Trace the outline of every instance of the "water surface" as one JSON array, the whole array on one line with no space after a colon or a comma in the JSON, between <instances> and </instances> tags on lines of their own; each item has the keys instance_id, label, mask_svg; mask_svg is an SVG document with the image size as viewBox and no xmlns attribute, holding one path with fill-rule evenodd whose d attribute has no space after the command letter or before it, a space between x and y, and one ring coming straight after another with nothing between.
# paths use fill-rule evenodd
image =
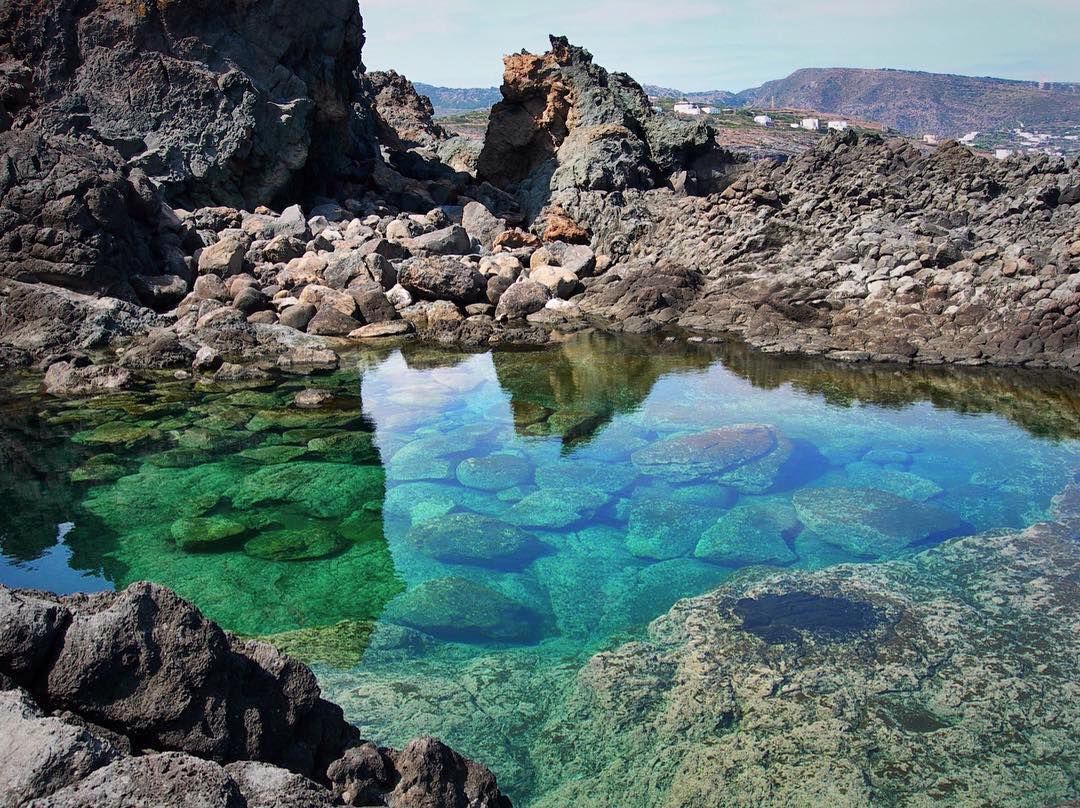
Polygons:
<instances>
[{"instance_id":1,"label":"water surface","mask_svg":"<svg viewBox=\"0 0 1080 808\"><path fill-rule=\"evenodd\" d=\"M954 537L1038 522L1080 462L1080 398L1071 379L996 371L854 367L757 355L737 348L581 335L550 351L459 354L415 345L358 354L337 374L241 388L164 379L142 391L70 403L38 397L34 378L15 384L0 408L3 506L0 510L0 582L67 592L111 588L146 578L174 588L230 631L267 638L313 664L327 693L374 740L395 745L420 732L434 733L493 767L519 805L538 800L533 739L580 666L595 652L633 638L678 599L703 593L735 574L900 558ZM291 400L304 387L326 388L335 398L316 410L298 409Z\"/></svg>"}]
</instances>

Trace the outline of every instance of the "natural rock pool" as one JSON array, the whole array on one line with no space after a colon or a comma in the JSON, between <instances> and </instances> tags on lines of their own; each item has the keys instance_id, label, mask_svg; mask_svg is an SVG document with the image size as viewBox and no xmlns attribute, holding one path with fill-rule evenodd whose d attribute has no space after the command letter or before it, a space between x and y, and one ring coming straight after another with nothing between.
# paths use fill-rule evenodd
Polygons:
<instances>
[{"instance_id":1,"label":"natural rock pool","mask_svg":"<svg viewBox=\"0 0 1080 808\"><path fill-rule=\"evenodd\" d=\"M556 805L584 752L564 728L590 717L565 697L596 652L637 647L647 625L681 599L704 594L737 575L749 579L771 569L817 570L843 564L905 559L952 538L1027 527L1047 517L1051 499L1073 479L1080 462L1080 395L1073 380L1001 371L854 367L752 354L733 346L694 345L591 335L576 336L550 351L462 354L413 345L352 355L335 374L225 387L167 377L142 391L73 402L42 398L32 377L11 386L0 408L0 583L66 592L111 588L146 579L171 587L234 633L264 637L313 665L328 696L375 741L398 744L420 733L435 734L493 769L517 805ZM768 645L797 641L804 631L837 644L889 623L883 610L829 596L796 594L736 602L743 629ZM294 406L296 393L313 388L330 392L311 409ZM929 732L937 719L920 712L907 722ZM610 804L578 793L573 804ZM720 734L731 720L710 716Z\"/></svg>"}]
</instances>

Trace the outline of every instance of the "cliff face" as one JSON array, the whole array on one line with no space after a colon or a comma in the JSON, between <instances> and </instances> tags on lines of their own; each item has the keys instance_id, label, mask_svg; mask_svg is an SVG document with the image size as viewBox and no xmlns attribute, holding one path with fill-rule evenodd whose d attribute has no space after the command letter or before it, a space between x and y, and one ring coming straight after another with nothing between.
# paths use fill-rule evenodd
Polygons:
<instances>
[{"instance_id":1,"label":"cliff face","mask_svg":"<svg viewBox=\"0 0 1080 808\"><path fill-rule=\"evenodd\" d=\"M269 0L254 12L245 0L102 0L98 2L3 0L0 17L0 275L133 298L126 281L132 274L184 273L159 231L160 192L175 206L232 204L251 208L326 190L326 185L364 179L378 154L373 117L364 93L361 56L364 34L358 7L352 0L319 0L301 5L294 0Z\"/></svg>"},{"instance_id":2,"label":"cliff face","mask_svg":"<svg viewBox=\"0 0 1080 808\"><path fill-rule=\"evenodd\" d=\"M478 165L478 177L504 189L515 187L541 204L548 192L572 189L603 191L654 188L664 184L674 172L695 168L700 160L715 152L713 130L704 122L689 123L656 117L642 88L627 74L611 73L594 63L590 52L569 43L565 38L552 36L550 52L540 55L523 53L506 56L502 100L492 110L485 143Z\"/></svg>"},{"instance_id":3,"label":"cliff face","mask_svg":"<svg viewBox=\"0 0 1080 808\"><path fill-rule=\"evenodd\" d=\"M0 44L4 59L23 66L31 75L25 104L14 113L14 128L34 127L46 134L77 134L114 148L130 168L139 168L161 185L174 204L267 204L279 195L314 188L343 171L354 176L374 156L370 114L360 96L364 34L358 6L350 0L320 0L300 6L293 0L260 3L256 14L244 0L158 0L104 0L92 3L9 0L0 11L0 24L6 33Z\"/></svg>"}]
</instances>

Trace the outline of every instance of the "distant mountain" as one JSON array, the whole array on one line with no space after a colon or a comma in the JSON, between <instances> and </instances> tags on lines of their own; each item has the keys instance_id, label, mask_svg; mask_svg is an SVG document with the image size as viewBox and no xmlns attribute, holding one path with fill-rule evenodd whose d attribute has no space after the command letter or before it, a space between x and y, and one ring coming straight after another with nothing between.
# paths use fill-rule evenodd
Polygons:
<instances>
[{"instance_id":1,"label":"distant mountain","mask_svg":"<svg viewBox=\"0 0 1080 808\"><path fill-rule=\"evenodd\" d=\"M502 99L499 88L495 87L485 88L446 88L415 82L414 86L419 93L426 96L431 100L437 118L482 109L488 109Z\"/></svg>"},{"instance_id":2,"label":"distant mountain","mask_svg":"<svg viewBox=\"0 0 1080 808\"><path fill-rule=\"evenodd\" d=\"M653 85L644 85L643 88L647 94L653 97L664 98L686 99L693 102L731 105L736 97L735 93L723 90L714 90L690 92Z\"/></svg>"},{"instance_id":3,"label":"distant mountain","mask_svg":"<svg viewBox=\"0 0 1080 808\"><path fill-rule=\"evenodd\" d=\"M741 106L771 109L788 108L812 110L880 122L908 134L930 134L949 137L972 131L1000 130L1020 126L1047 131L1080 127L1080 84L1052 84L885 69L814 68L799 70L787 77L737 94L734 101Z\"/></svg>"},{"instance_id":4,"label":"distant mountain","mask_svg":"<svg viewBox=\"0 0 1080 808\"><path fill-rule=\"evenodd\" d=\"M803 109L861 120L878 122L910 135L932 134L943 137L956 137L971 131L1000 132L1020 126L1058 135L1080 132L1080 83L1043 83L887 69L809 68L737 94L721 90L691 92L653 85L643 85L648 95L667 98L685 98L696 103L769 109ZM416 83L417 90L431 98L437 117L488 108L502 99L498 88L452 89Z\"/></svg>"}]
</instances>

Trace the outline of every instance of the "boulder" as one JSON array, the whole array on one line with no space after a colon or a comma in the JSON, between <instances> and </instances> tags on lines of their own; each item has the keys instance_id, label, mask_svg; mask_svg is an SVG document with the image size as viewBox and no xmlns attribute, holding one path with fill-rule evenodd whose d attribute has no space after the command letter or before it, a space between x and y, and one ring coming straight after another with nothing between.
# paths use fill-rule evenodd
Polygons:
<instances>
[{"instance_id":1,"label":"boulder","mask_svg":"<svg viewBox=\"0 0 1080 808\"><path fill-rule=\"evenodd\" d=\"M417 260L400 270L398 282L418 300L445 300L462 306L477 302L486 302L486 282L474 266L465 264L455 258L438 257Z\"/></svg>"},{"instance_id":2,"label":"boulder","mask_svg":"<svg viewBox=\"0 0 1080 808\"><path fill-rule=\"evenodd\" d=\"M529 279L548 288L554 296L567 300L582 289L579 278L571 271L562 267L550 266L541 266L530 270Z\"/></svg>"},{"instance_id":3,"label":"boulder","mask_svg":"<svg viewBox=\"0 0 1080 808\"><path fill-rule=\"evenodd\" d=\"M283 308L279 313L279 322L284 325L300 331L304 331L318 310L314 305L306 304L298 304Z\"/></svg>"},{"instance_id":4,"label":"boulder","mask_svg":"<svg viewBox=\"0 0 1080 808\"><path fill-rule=\"evenodd\" d=\"M388 604L382 619L410 627L440 639L469 643L489 643L528 644L539 640L544 618L532 609L490 588L456 577L448 577L426 581L410 589Z\"/></svg>"},{"instance_id":5,"label":"boulder","mask_svg":"<svg viewBox=\"0 0 1080 808\"><path fill-rule=\"evenodd\" d=\"M308 323L306 330L309 334L320 336L345 337L362 324L352 317L331 306L327 306L318 310Z\"/></svg>"},{"instance_id":6,"label":"boulder","mask_svg":"<svg viewBox=\"0 0 1080 808\"><path fill-rule=\"evenodd\" d=\"M531 535L517 527L487 516L473 513L456 513L414 525L406 536L406 543L422 554L446 563L486 566L502 569L523 567L538 556L543 546Z\"/></svg>"},{"instance_id":7,"label":"boulder","mask_svg":"<svg viewBox=\"0 0 1080 808\"><path fill-rule=\"evenodd\" d=\"M224 278L238 274L243 271L244 258L247 251L247 244L239 238L232 236L226 236L215 243L203 249L199 256L198 263L199 273L203 275L214 275Z\"/></svg>"},{"instance_id":8,"label":"boulder","mask_svg":"<svg viewBox=\"0 0 1080 808\"><path fill-rule=\"evenodd\" d=\"M111 763L120 757L120 751L107 740L96 736L87 729L44 714L25 691L20 689L0 690L0 804L11 806L24 805L34 798L48 796L80 780L96 770Z\"/></svg>"},{"instance_id":9,"label":"boulder","mask_svg":"<svg viewBox=\"0 0 1080 808\"><path fill-rule=\"evenodd\" d=\"M483 204L474 201L465 205L462 216L462 225L470 238L477 243L482 251L487 252L493 248L495 239L507 229L506 221L495 216Z\"/></svg>"},{"instance_id":10,"label":"boulder","mask_svg":"<svg viewBox=\"0 0 1080 808\"><path fill-rule=\"evenodd\" d=\"M350 339L364 340L402 337L413 333L415 327L407 320L395 320L386 322L370 324L359 328L349 334Z\"/></svg>"},{"instance_id":11,"label":"boulder","mask_svg":"<svg viewBox=\"0 0 1080 808\"><path fill-rule=\"evenodd\" d=\"M81 365L71 362L64 361L51 364L44 377L43 388L47 394L59 397L87 396L127 389L133 386L135 379L128 369L107 365Z\"/></svg>"},{"instance_id":12,"label":"boulder","mask_svg":"<svg viewBox=\"0 0 1080 808\"><path fill-rule=\"evenodd\" d=\"M291 372L331 371L338 369L339 357L334 351L327 349L297 347L289 350L278 357L277 367L284 371Z\"/></svg>"},{"instance_id":13,"label":"boulder","mask_svg":"<svg viewBox=\"0 0 1080 808\"><path fill-rule=\"evenodd\" d=\"M371 281L358 280L351 283L347 291L355 302L359 317L365 324L378 324L397 319L397 311L386 295L381 284Z\"/></svg>"},{"instance_id":14,"label":"boulder","mask_svg":"<svg viewBox=\"0 0 1080 808\"><path fill-rule=\"evenodd\" d=\"M123 758L97 770L88 776L44 798L30 802L26 808L87 808L91 806L128 806L159 805L180 808L245 808L245 801L235 781L217 764L191 755L169 752Z\"/></svg>"},{"instance_id":15,"label":"boulder","mask_svg":"<svg viewBox=\"0 0 1080 808\"><path fill-rule=\"evenodd\" d=\"M833 488L810 488L797 491L792 499L799 520L823 541L862 557L889 557L915 544L937 541L972 532L972 528L956 514L935 505L912 501L877 489Z\"/></svg>"},{"instance_id":16,"label":"boulder","mask_svg":"<svg viewBox=\"0 0 1080 808\"><path fill-rule=\"evenodd\" d=\"M404 240L402 244L415 256L445 256L468 255L472 250L471 241L465 229L457 224L452 226Z\"/></svg>"},{"instance_id":17,"label":"boulder","mask_svg":"<svg viewBox=\"0 0 1080 808\"><path fill-rule=\"evenodd\" d=\"M494 317L499 321L522 320L529 315L543 309L551 298L552 293L548 286L531 278L529 279L520 279L510 284L497 295L497 305ZM492 281L503 281L502 276L494 276L488 283L489 300L492 296Z\"/></svg>"}]
</instances>

